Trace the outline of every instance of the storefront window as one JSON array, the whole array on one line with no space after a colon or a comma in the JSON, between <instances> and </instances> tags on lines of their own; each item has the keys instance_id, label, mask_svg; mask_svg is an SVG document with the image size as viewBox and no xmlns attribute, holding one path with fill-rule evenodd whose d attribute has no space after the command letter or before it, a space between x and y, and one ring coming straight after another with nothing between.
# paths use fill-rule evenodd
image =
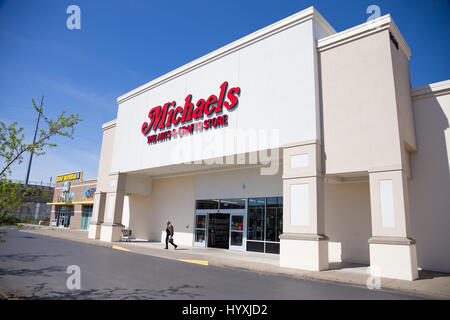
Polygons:
<instances>
[{"instance_id":1,"label":"storefront window","mask_svg":"<svg viewBox=\"0 0 450 320\"><path fill-rule=\"evenodd\" d=\"M216 223L217 215L226 215L228 218L227 222L226 239L222 239L228 249L228 243L232 246L241 247L245 244L246 251L250 251L266 253L279 253L280 243L279 237L282 232L283 206L283 197L262 197L256 198L242 199L244 198L212 200L196 200L196 209L202 210L221 210L219 214L206 211L197 211L194 223L194 237L196 245L203 244L211 246L212 239L217 240L216 232L221 230ZM245 235L248 236L244 244ZM214 231L214 237L210 236ZM245 215L245 208L246 210L247 218ZM234 210L243 210L241 211L232 211Z\"/></svg>"},{"instance_id":2,"label":"storefront window","mask_svg":"<svg viewBox=\"0 0 450 320\"><path fill-rule=\"evenodd\" d=\"M267 199L266 212L266 236L265 240L270 241L279 242L279 236L282 232L282 227L283 205L283 197L272 197Z\"/></svg>"},{"instance_id":3,"label":"storefront window","mask_svg":"<svg viewBox=\"0 0 450 320\"><path fill-rule=\"evenodd\" d=\"M202 243L206 242L205 241L205 232L206 234L205 230L196 230L195 233L195 242Z\"/></svg>"},{"instance_id":4,"label":"storefront window","mask_svg":"<svg viewBox=\"0 0 450 320\"><path fill-rule=\"evenodd\" d=\"M231 245L236 246L242 246L243 238L243 233L241 232L231 232Z\"/></svg>"},{"instance_id":5,"label":"storefront window","mask_svg":"<svg viewBox=\"0 0 450 320\"><path fill-rule=\"evenodd\" d=\"M244 217L242 216L232 216L231 225L231 230L234 231L243 231L243 225Z\"/></svg>"},{"instance_id":6,"label":"storefront window","mask_svg":"<svg viewBox=\"0 0 450 320\"><path fill-rule=\"evenodd\" d=\"M219 200L197 200L196 203L196 209L218 209L219 207Z\"/></svg>"},{"instance_id":7,"label":"storefront window","mask_svg":"<svg viewBox=\"0 0 450 320\"><path fill-rule=\"evenodd\" d=\"M206 228L206 215L197 215L196 218L196 228L202 229Z\"/></svg>"},{"instance_id":8,"label":"storefront window","mask_svg":"<svg viewBox=\"0 0 450 320\"><path fill-rule=\"evenodd\" d=\"M246 199L224 199L220 200L220 209L245 209L245 205Z\"/></svg>"},{"instance_id":9,"label":"storefront window","mask_svg":"<svg viewBox=\"0 0 450 320\"><path fill-rule=\"evenodd\" d=\"M247 240L257 240L264 241L264 233L265 211L265 198L250 198L248 203L247 234Z\"/></svg>"},{"instance_id":10,"label":"storefront window","mask_svg":"<svg viewBox=\"0 0 450 320\"><path fill-rule=\"evenodd\" d=\"M268 253L279 253L279 237L282 232L283 201L283 197L270 197L268 198L250 198L248 205L248 225L247 232L248 236L247 241L247 251L263 252Z\"/></svg>"},{"instance_id":11,"label":"storefront window","mask_svg":"<svg viewBox=\"0 0 450 320\"><path fill-rule=\"evenodd\" d=\"M202 214L200 214L195 216L195 223L194 228L195 242L198 243L204 244L206 239L206 215Z\"/></svg>"},{"instance_id":12,"label":"storefront window","mask_svg":"<svg viewBox=\"0 0 450 320\"><path fill-rule=\"evenodd\" d=\"M90 223L92 219L93 205L83 205L82 208L82 216L81 229L84 230L88 230L89 226Z\"/></svg>"}]
</instances>

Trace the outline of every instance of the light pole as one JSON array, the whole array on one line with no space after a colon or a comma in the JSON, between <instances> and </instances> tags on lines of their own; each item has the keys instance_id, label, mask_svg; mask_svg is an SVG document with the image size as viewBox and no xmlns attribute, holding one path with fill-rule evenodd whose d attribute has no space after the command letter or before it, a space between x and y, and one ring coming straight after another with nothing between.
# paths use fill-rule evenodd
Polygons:
<instances>
[{"instance_id":1,"label":"light pole","mask_svg":"<svg viewBox=\"0 0 450 320\"><path fill-rule=\"evenodd\" d=\"M34 134L33 143L34 144L36 139L39 123L40 118L41 114L41 110L43 103L43 101L44 97L42 96L40 105L38 113L38 117L37 120ZM33 156L33 152L31 152L30 155L26 177L25 183L25 187L29 186L28 185L29 177L31 166Z\"/></svg>"}]
</instances>

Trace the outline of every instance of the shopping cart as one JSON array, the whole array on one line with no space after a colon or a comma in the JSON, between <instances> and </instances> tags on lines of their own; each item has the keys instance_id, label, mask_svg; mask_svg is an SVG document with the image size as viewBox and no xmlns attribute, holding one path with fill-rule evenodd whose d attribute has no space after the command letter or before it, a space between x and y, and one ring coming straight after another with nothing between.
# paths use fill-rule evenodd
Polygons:
<instances>
[{"instance_id":1,"label":"shopping cart","mask_svg":"<svg viewBox=\"0 0 450 320\"><path fill-rule=\"evenodd\" d=\"M122 230L122 236L121 241L130 242L131 240L132 230L128 228L123 227Z\"/></svg>"}]
</instances>

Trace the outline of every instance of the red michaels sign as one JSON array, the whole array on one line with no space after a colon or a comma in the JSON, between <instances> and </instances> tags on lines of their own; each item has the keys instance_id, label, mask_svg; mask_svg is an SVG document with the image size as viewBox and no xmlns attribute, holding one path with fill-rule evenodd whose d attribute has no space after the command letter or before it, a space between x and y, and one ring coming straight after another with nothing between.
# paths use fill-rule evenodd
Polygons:
<instances>
[{"instance_id":1,"label":"red michaels sign","mask_svg":"<svg viewBox=\"0 0 450 320\"><path fill-rule=\"evenodd\" d=\"M189 93L185 99L184 107L177 106L175 101L165 103L162 107L158 106L151 109L148 115L150 122L144 122L141 127L142 134L147 135L151 130L155 132L159 129L165 129L194 120L200 119L206 116L222 113L224 107L229 110L234 109L238 104L238 99L240 95L240 87L235 87L228 89L228 82L224 81L220 87L220 92L218 98L215 94L210 95L208 99L199 99L195 104L195 108L192 99L192 95ZM228 125L228 115L223 115L208 119L204 121L200 121L181 126L177 129L168 130L147 136L147 143L152 144L169 140L175 137L209 129Z\"/></svg>"}]
</instances>

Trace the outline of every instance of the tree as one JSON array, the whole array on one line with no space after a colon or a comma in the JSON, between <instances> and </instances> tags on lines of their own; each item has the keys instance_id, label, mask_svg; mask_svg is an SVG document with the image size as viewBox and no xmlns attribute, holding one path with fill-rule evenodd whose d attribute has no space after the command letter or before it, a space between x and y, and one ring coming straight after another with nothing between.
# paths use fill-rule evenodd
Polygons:
<instances>
[{"instance_id":1,"label":"tree","mask_svg":"<svg viewBox=\"0 0 450 320\"><path fill-rule=\"evenodd\" d=\"M25 143L25 136L23 133L23 127L18 127L17 120L8 125L0 121L0 157L1 161L0 172L0 223L13 215L22 205L23 197L31 190L22 188L7 177L11 174L12 165L21 163L25 154L30 153L36 156L40 156L46 153L44 149L46 147L52 148L57 146L56 143L49 141L56 136L61 136L73 139L74 129L79 122L83 121L78 114L71 114L67 116L64 109L55 120L45 116L42 101L39 107L36 104L34 99L32 99L33 107L44 121L44 128L40 129L35 143Z\"/></svg>"}]
</instances>

